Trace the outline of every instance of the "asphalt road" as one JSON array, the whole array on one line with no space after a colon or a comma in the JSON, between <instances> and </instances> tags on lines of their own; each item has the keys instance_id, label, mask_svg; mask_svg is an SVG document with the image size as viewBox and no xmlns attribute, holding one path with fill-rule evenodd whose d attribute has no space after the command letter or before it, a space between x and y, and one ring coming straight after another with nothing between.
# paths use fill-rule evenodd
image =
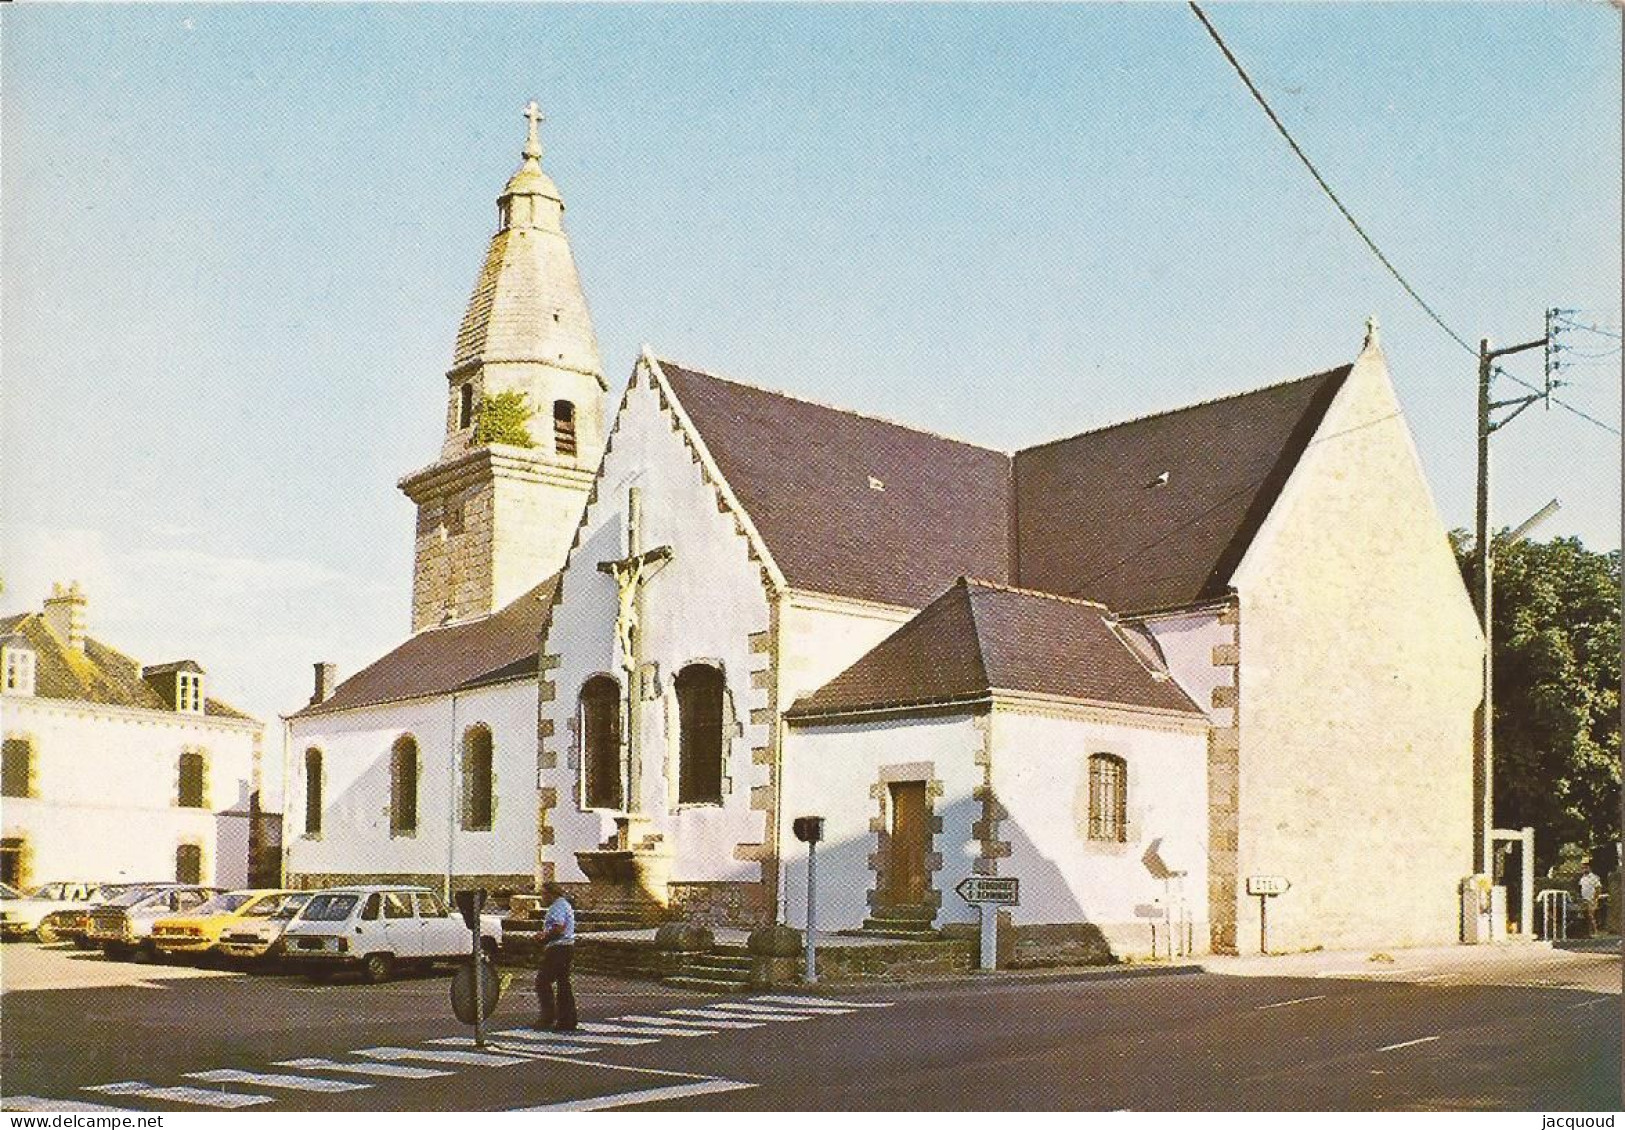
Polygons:
<instances>
[{"instance_id":1,"label":"asphalt road","mask_svg":"<svg viewBox=\"0 0 1625 1130\"><path fill-rule=\"evenodd\" d=\"M922 986L829 990L822 1010L798 990L720 999L587 975L577 978L585 1022L607 1027L576 1033L570 1043L499 1034L481 1054L449 1013L447 976L421 977L380 986L343 983L317 987L290 976L225 974L126 964L23 942L3 949L0 1066L7 1108L68 1109L77 1102L131 1110L259 1109L264 1110L504 1110L576 1105L646 1109L1056 1109L1217 1110L1286 1109L1617 1110L1621 1104L1620 960L1617 953L1562 953L1543 948L1409 952L1384 962L1337 955L1209 963L1212 971L1073 979L966 980ZM529 1021L533 999L521 974L491 1026L498 1034Z\"/></svg>"}]
</instances>

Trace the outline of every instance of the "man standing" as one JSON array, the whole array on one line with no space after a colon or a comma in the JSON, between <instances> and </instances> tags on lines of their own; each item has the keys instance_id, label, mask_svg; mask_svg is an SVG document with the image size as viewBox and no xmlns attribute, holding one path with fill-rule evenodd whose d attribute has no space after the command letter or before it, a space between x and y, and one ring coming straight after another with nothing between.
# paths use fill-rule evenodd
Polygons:
<instances>
[{"instance_id":1,"label":"man standing","mask_svg":"<svg viewBox=\"0 0 1625 1130\"><path fill-rule=\"evenodd\" d=\"M541 939L543 950L536 982L539 1010L535 1028L567 1031L576 1029L578 1024L577 1008L570 977L575 931L575 921L573 909L558 884L549 881L542 886L543 897L550 901L543 920Z\"/></svg>"},{"instance_id":2,"label":"man standing","mask_svg":"<svg viewBox=\"0 0 1625 1130\"><path fill-rule=\"evenodd\" d=\"M1600 933L1601 927L1597 914L1602 883L1589 864L1579 880L1578 887L1581 902L1586 912L1587 924L1592 934Z\"/></svg>"}]
</instances>

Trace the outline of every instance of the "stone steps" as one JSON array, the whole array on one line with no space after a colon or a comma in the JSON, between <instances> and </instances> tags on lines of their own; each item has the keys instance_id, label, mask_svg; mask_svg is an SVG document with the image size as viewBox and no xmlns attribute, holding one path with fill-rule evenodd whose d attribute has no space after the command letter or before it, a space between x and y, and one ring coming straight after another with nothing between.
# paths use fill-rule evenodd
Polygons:
<instances>
[{"instance_id":1,"label":"stone steps","mask_svg":"<svg viewBox=\"0 0 1625 1130\"><path fill-rule=\"evenodd\" d=\"M707 952L688 955L676 974L663 978L663 983L675 987L710 993L737 993L751 989L752 959L745 947L731 946L718 946Z\"/></svg>"}]
</instances>

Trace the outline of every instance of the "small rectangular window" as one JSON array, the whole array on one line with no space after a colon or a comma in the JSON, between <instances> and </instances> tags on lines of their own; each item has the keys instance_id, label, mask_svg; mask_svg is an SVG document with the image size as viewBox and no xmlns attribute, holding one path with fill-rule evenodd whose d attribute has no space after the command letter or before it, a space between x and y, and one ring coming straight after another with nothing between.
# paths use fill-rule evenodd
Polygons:
<instances>
[{"instance_id":1,"label":"small rectangular window","mask_svg":"<svg viewBox=\"0 0 1625 1130\"><path fill-rule=\"evenodd\" d=\"M4 692L21 695L33 695L35 691L35 655L32 651L23 649L7 649L5 653L4 674Z\"/></svg>"},{"instance_id":2,"label":"small rectangular window","mask_svg":"<svg viewBox=\"0 0 1625 1130\"><path fill-rule=\"evenodd\" d=\"M194 672L181 672L177 674L176 692L177 696L176 711L197 713L202 711L202 676Z\"/></svg>"},{"instance_id":3,"label":"small rectangular window","mask_svg":"<svg viewBox=\"0 0 1625 1130\"><path fill-rule=\"evenodd\" d=\"M5 738L3 745L3 767L0 771L0 795L17 798L32 797L33 757L32 743L26 738Z\"/></svg>"},{"instance_id":4,"label":"small rectangular window","mask_svg":"<svg viewBox=\"0 0 1625 1130\"><path fill-rule=\"evenodd\" d=\"M178 770L178 805L182 807L201 808L207 807L205 779L205 757L199 752L185 752L180 755Z\"/></svg>"}]
</instances>

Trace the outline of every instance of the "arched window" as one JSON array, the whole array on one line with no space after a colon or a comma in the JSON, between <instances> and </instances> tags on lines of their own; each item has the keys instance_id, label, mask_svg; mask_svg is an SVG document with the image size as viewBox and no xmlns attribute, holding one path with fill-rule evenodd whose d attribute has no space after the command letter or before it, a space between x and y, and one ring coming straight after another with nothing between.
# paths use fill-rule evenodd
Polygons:
<instances>
[{"instance_id":1,"label":"arched window","mask_svg":"<svg viewBox=\"0 0 1625 1130\"><path fill-rule=\"evenodd\" d=\"M26 738L5 738L3 744L3 763L0 767L0 794L6 797L25 798L33 795L33 749L31 741Z\"/></svg>"},{"instance_id":2,"label":"arched window","mask_svg":"<svg viewBox=\"0 0 1625 1130\"><path fill-rule=\"evenodd\" d=\"M1089 759L1089 839L1111 842L1126 842L1127 763L1120 757L1104 753L1091 755Z\"/></svg>"},{"instance_id":3,"label":"arched window","mask_svg":"<svg viewBox=\"0 0 1625 1130\"><path fill-rule=\"evenodd\" d=\"M584 802L586 807L619 810L624 807L621 765L620 686L614 678L600 674L587 680L580 693L580 723L582 739L584 782Z\"/></svg>"},{"instance_id":4,"label":"arched window","mask_svg":"<svg viewBox=\"0 0 1625 1130\"><path fill-rule=\"evenodd\" d=\"M207 807L205 795L205 759L202 753L188 750L179 756L177 800L178 806L196 808Z\"/></svg>"},{"instance_id":5,"label":"arched window","mask_svg":"<svg viewBox=\"0 0 1625 1130\"><path fill-rule=\"evenodd\" d=\"M693 664L682 669L675 679L679 713L679 764L678 803L720 803L723 771L723 715L724 681L720 669L704 664Z\"/></svg>"},{"instance_id":6,"label":"arched window","mask_svg":"<svg viewBox=\"0 0 1625 1130\"><path fill-rule=\"evenodd\" d=\"M471 831L488 831L492 828L494 801L493 756L493 740L489 728L482 724L469 728L464 734L462 758L462 828Z\"/></svg>"},{"instance_id":7,"label":"arched window","mask_svg":"<svg viewBox=\"0 0 1625 1130\"><path fill-rule=\"evenodd\" d=\"M458 386L458 429L467 429L472 425L474 414L474 387L471 381Z\"/></svg>"},{"instance_id":8,"label":"arched window","mask_svg":"<svg viewBox=\"0 0 1625 1130\"><path fill-rule=\"evenodd\" d=\"M569 401L559 400L554 402L553 408L555 451L560 456L575 456L577 452L576 419L575 406Z\"/></svg>"},{"instance_id":9,"label":"arched window","mask_svg":"<svg viewBox=\"0 0 1625 1130\"><path fill-rule=\"evenodd\" d=\"M319 835L322 830L323 799L322 794L322 765L323 755L320 749L313 747L306 749L304 756L305 784L305 833L311 836Z\"/></svg>"},{"instance_id":10,"label":"arched window","mask_svg":"<svg viewBox=\"0 0 1625 1130\"><path fill-rule=\"evenodd\" d=\"M202 882L202 847L196 844L180 844L176 851L176 881L180 883L195 884Z\"/></svg>"},{"instance_id":11,"label":"arched window","mask_svg":"<svg viewBox=\"0 0 1625 1130\"><path fill-rule=\"evenodd\" d=\"M390 800L391 834L397 836L415 834L417 828L419 767L417 743L411 735L403 735L394 742L391 753L391 795Z\"/></svg>"}]
</instances>

